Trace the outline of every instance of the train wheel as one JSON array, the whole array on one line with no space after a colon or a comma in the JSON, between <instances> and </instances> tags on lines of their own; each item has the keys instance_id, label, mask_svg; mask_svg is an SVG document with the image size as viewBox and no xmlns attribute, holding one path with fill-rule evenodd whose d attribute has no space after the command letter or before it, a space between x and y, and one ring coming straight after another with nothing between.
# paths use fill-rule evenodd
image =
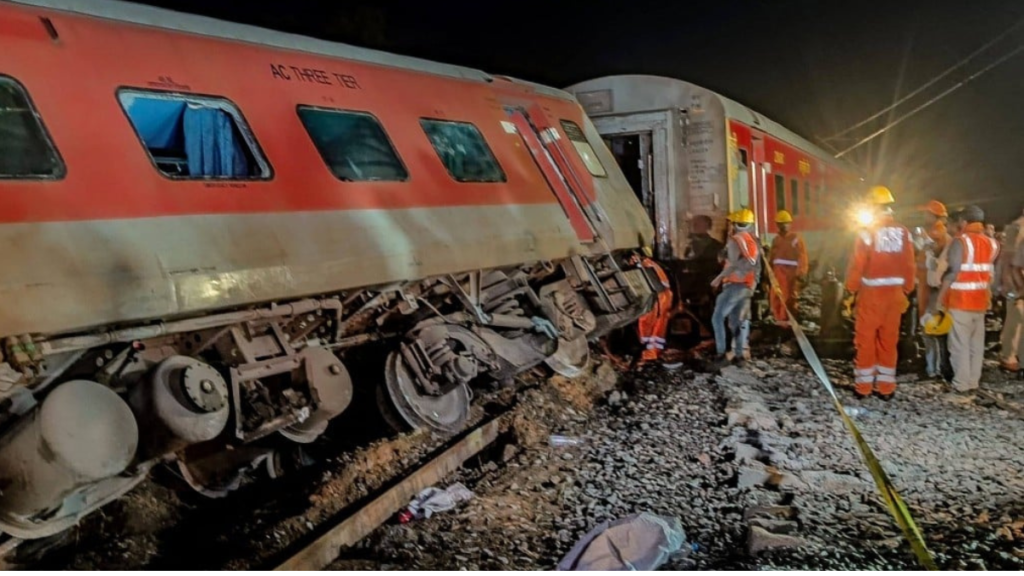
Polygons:
<instances>
[{"instance_id":1,"label":"train wheel","mask_svg":"<svg viewBox=\"0 0 1024 576\"><path fill-rule=\"evenodd\" d=\"M462 385L443 395L435 396L422 393L416 385L414 377L400 353L394 351L388 355L385 364L385 377L383 385L378 389L378 401L385 421L398 431L423 428L446 434L457 432L462 429L469 415L471 396L468 386Z\"/></svg>"},{"instance_id":2,"label":"train wheel","mask_svg":"<svg viewBox=\"0 0 1024 576\"><path fill-rule=\"evenodd\" d=\"M590 357L589 346L585 336L581 336L571 341L558 340L558 350L551 356L546 359L547 365L557 373L568 378L574 378L582 374L589 363Z\"/></svg>"}]
</instances>

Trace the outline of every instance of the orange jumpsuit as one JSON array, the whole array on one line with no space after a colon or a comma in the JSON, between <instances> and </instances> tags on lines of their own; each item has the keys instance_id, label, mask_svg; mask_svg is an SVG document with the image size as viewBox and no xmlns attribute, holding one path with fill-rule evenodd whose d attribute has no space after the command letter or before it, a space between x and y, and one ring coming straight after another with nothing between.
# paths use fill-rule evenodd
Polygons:
<instances>
[{"instance_id":1,"label":"orange jumpsuit","mask_svg":"<svg viewBox=\"0 0 1024 576\"><path fill-rule=\"evenodd\" d=\"M927 313L929 307L931 292L939 289L928 286L927 279L928 274L927 265L927 254L930 250L935 257L939 256L951 239L944 222L938 220L933 227L927 231L927 235L933 240L934 244L916 253L917 275L917 289L918 317L924 317Z\"/></svg>"},{"instance_id":2,"label":"orange jumpsuit","mask_svg":"<svg viewBox=\"0 0 1024 576\"><path fill-rule=\"evenodd\" d=\"M645 258L640 262L640 266L653 268L665 288L662 292L658 293L658 297L651 310L638 319L638 330L641 343L645 344L645 349L642 354L641 361L652 361L657 359L660 353L665 348L668 325L671 314L673 298L668 278L662 268L649 258Z\"/></svg>"},{"instance_id":3,"label":"orange jumpsuit","mask_svg":"<svg viewBox=\"0 0 1024 576\"><path fill-rule=\"evenodd\" d=\"M806 246L801 236L795 232L789 231L786 235L780 234L774 238L769 255L769 261L784 298L780 298L774 290L770 290L770 302L773 315L778 325L782 327L789 327L789 321L787 310L795 312L799 293L798 279L806 275L809 269L809 264Z\"/></svg>"},{"instance_id":4,"label":"orange jumpsuit","mask_svg":"<svg viewBox=\"0 0 1024 576\"><path fill-rule=\"evenodd\" d=\"M901 316L909 304L907 296L914 289L915 275L915 257L911 235L906 228L887 216L871 229L862 230L858 235L846 279L846 288L857 296L855 312L855 386L857 395L868 396L873 390L882 396L891 396L896 390L896 370Z\"/></svg>"}]
</instances>

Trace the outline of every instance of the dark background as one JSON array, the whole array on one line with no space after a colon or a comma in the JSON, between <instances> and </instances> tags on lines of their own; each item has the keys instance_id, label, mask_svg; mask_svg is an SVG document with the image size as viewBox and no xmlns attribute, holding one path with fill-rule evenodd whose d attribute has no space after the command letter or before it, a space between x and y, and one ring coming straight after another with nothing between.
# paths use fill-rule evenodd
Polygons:
<instances>
[{"instance_id":1,"label":"dark background","mask_svg":"<svg viewBox=\"0 0 1024 576\"><path fill-rule=\"evenodd\" d=\"M1024 17L1024 2L1012 0L940 1L910 0L749 0L692 2L665 0L556 0L415 2L344 0L291 0L286 2L226 0L141 0L145 3L471 67L561 87L597 76L628 73L655 74L684 79L727 95L817 141L870 115L967 56ZM888 184L904 207L934 197L951 204L980 203L995 223L1006 223L1024 207L1024 57L1021 53L848 156L873 180ZM924 95L898 110L907 111L1024 42L1024 25ZM843 149L854 141L839 141L834 144Z\"/></svg>"}]
</instances>

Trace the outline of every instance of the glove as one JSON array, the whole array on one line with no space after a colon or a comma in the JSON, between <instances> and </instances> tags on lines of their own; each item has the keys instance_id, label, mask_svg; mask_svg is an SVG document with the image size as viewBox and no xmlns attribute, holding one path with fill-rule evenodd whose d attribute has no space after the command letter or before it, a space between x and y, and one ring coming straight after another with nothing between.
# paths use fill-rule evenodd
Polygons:
<instances>
[{"instance_id":1,"label":"glove","mask_svg":"<svg viewBox=\"0 0 1024 576\"><path fill-rule=\"evenodd\" d=\"M856 294L853 294L843 300L844 312L846 316L852 316L853 312L853 307L855 303L856 298Z\"/></svg>"}]
</instances>

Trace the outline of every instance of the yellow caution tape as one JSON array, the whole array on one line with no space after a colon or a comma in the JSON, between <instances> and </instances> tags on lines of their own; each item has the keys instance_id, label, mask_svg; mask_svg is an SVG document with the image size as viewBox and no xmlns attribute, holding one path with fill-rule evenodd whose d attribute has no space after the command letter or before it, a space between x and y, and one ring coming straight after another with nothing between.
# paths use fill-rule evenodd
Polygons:
<instances>
[{"instance_id":1,"label":"yellow caution tape","mask_svg":"<svg viewBox=\"0 0 1024 576\"><path fill-rule=\"evenodd\" d=\"M852 419L848 416L820 360L798 322L792 320L790 323L802 352L816 375L831 396L835 407L854 440L892 516L902 531L922 567L928 570L938 570L937 566L912 515L873 452L862 436ZM762 255L772 289L784 303L784 297L763 248ZM787 317L794 318L791 312L787 307Z\"/></svg>"}]
</instances>

